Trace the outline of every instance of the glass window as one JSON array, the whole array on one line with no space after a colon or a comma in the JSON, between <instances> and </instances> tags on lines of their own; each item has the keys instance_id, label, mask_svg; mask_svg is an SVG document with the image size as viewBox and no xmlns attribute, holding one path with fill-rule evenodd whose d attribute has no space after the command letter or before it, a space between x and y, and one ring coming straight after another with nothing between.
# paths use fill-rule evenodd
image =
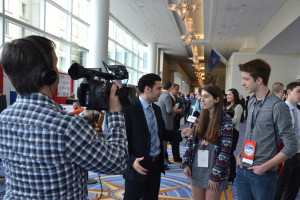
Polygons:
<instances>
[{"instance_id":1,"label":"glass window","mask_svg":"<svg viewBox=\"0 0 300 200\"><path fill-rule=\"evenodd\" d=\"M115 23L111 20L109 20L109 36L111 39L115 39L116 37L116 23Z\"/></svg>"},{"instance_id":2,"label":"glass window","mask_svg":"<svg viewBox=\"0 0 300 200\"><path fill-rule=\"evenodd\" d=\"M130 52L125 52L125 65L130 66L132 66L132 53Z\"/></svg>"},{"instance_id":3,"label":"glass window","mask_svg":"<svg viewBox=\"0 0 300 200\"><path fill-rule=\"evenodd\" d=\"M54 2L58 5L67 10L68 8L68 1L66 0L51 0Z\"/></svg>"},{"instance_id":4,"label":"glass window","mask_svg":"<svg viewBox=\"0 0 300 200\"><path fill-rule=\"evenodd\" d=\"M138 79L143 72L146 72L147 67L145 58L147 58L145 52L145 46L136 38L121 25L116 22L113 18L110 18L109 25L109 39L108 56L110 60L109 62L117 64L125 64L129 73L129 77L128 84L132 84L137 85Z\"/></svg>"},{"instance_id":5,"label":"glass window","mask_svg":"<svg viewBox=\"0 0 300 200\"><path fill-rule=\"evenodd\" d=\"M121 63L124 64L124 48L119 45L116 45L116 50L115 55L116 55L115 59L116 61Z\"/></svg>"},{"instance_id":6,"label":"glass window","mask_svg":"<svg viewBox=\"0 0 300 200\"><path fill-rule=\"evenodd\" d=\"M88 21L88 0L73 0L72 11L74 15L78 17L84 21Z\"/></svg>"},{"instance_id":7,"label":"glass window","mask_svg":"<svg viewBox=\"0 0 300 200\"><path fill-rule=\"evenodd\" d=\"M86 64L87 52L79 49L77 48L72 48L71 53L71 64L76 63L78 63L83 66L86 67Z\"/></svg>"},{"instance_id":8,"label":"glass window","mask_svg":"<svg viewBox=\"0 0 300 200\"><path fill-rule=\"evenodd\" d=\"M141 71L145 70L144 69L144 65L143 67L144 61L142 58L139 58L138 63L138 69Z\"/></svg>"},{"instance_id":9,"label":"glass window","mask_svg":"<svg viewBox=\"0 0 300 200\"><path fill-rule=\"evenodd\" d=\"M4 29L5 35L5 42L8 42L14 39L25 37L31 35L38 35L38 33L25 28L14 24L7 21L4 22L5 26L5 31Z\"/></svg>"},{"instance_id":10,"label":"glass window","mask_svg":"<svg viewBox=\"0 0 300 200\"><path fill-rule=\"evenodd\" d=\"M52 5L48 3L46 3L46 25L45 23L46 28L46 32L48 32L58 37L65 39L67 38L67 31L66 33L67 27L67 14Z\"/></svg>"},{"instance_id":11,"label":"glass window","mask_svg":"<svg viewBox=\"0 0 300 200\"><path fill-rule=\"evenodd\" d=\"M125 33L125 47L130 50L132 50L132 37L127 33Z\"/></svg>"},{"instance_id":12,"label":"glass window","mask_svg":"<svg viewBox=\"0 0 300 200\"><path fill-rule=\"evenodd\" d=\"M114 42L110 40L109 39L108 46L108 58L114 60L115 60L115 42Z\"/></svg>"},{"instance_id":13,"label":"glass window","mask_svg":"<svg viewBox=\"0 0 300 200\"><path fill-rule=\"evenodd\" d=\"M67 66L67 61L66 63L67 55L67 51L68 45L64 43L58 41L52 38L48 38L51 40L55 43L56 47L55 51L58 59L57 66L58 70L61 72L67 73L69 66Z\"/></svg>"},{"instance_id":14,"label":"glass window","mask_svg":"<svg viewBox=\"0 0 300 200\"><path fill-rule=\"evenodd\" d=\"M136 75L138 75L137 71L133 70L131 72L130 78L131 76L131 80L129 80L130 83L134 85L137 85L138 80L138 76Z\"/></svg>"},{"instance_id":15,"label":"glass window","mask_svg":"<svg viewBox=\"0 0 300 200\"><path fill-rule=\"evenodd\" d=\"M84 24L73 18L72 21L72 42L76 43L78 45L83 47L87 47L87 35L88 29L87 25Z\"/></svg>"},{"instance_id":16,"label":"glass window","mask_svg":"<svg viewBox=\"0 0 300 200\"><path fill-rule=\"evenodd\" d=\"M132 60L133 61L132 66L134 69L138 69L138 57L135 55L133 55Z\"/></svg>"},{"instance_id":17,"label":"glass window","mask_svg":"<svg viewBox=\"0 0 300 200\"><path fill-rule=\"evenodd\" d=\"M107 64L110 65L115 65L116 63L112 60L109 59Z\"/></svg>"},{"instance_id":18,"label":"glass window","mask_svg":"<svg viewBox=\"0 0 300 200\"><path fill-rule=\"evenodd\" d=\"M124 45L124 30L119 26L117 26L117 27L116 31L117 29L116 36L116 42L117 42L122 45Z\"/></svg>"},{"instance_id":19,"label":"glass window","mask_svg":"<svg viewBox=\"0 0 300 200\"><path fill-rule=\"evenodd\" d=\"M40 0L5 0L5 15L9 16L18 20L22 22L39 28L40 24Z\"/></svg>"}]
</instances>

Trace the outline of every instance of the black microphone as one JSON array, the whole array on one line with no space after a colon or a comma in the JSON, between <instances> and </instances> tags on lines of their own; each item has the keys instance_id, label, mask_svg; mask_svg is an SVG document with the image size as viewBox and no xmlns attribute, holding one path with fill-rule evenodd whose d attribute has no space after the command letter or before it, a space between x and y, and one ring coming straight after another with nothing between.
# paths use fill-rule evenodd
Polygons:
<instances>
[{"instance_id":1,"label":"black microphone","mask_svg":"<svg viewBox=\"0 0 300 200\"><path fill-rule=\"evenodd\" d=\"M187 120L189 123L189 128L192 128L194 125L196 121L200 115L201 114L197 111L196 110L193 114L193 116L189 116Z\"/></svg>"},{"instance_id":2,"label":"black microphone","mask_svg":"<svg viewBox=\"0 0 300 200\"><path fill-rule=\"evenodd\" d=\"M190 115L187 120L189 123L188 127L191 128L192 128L200 115L201 114L197 111L196 110L193 114L193 116ZM185 140L184 145L185 147L188 141L188 137L184 137Z\"/></svg>"},{"instance_id":3,"label":"black microphone","mask_svg":"<svg viewBox=\"0 0 300 200\"><path fill-rule=\"evenodd\" d=\"M69 67L68 73L72 79L77 80L81 78L87 78L89 79L95 76L99 76L104 78L105 79L112 80L116 78L113 74L99 72L95 70L89 69L84 68L83 66L77 63L73 63L70 68Z\"/></svg>"}]
</instances>

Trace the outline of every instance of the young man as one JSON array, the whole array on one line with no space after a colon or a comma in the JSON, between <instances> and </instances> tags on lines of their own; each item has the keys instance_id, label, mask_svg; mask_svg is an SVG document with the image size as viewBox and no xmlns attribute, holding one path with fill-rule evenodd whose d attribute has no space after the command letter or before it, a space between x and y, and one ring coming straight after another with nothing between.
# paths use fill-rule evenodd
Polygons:
<instances>
[{"instance_id":1,"label":"young man","mask_svg":"<svg viewBox=\"0 0 300 200\"><path fill-rule=\"evenodd\" d=\"M297 105L300 101L300 82L292 82L287 85L287 92L288 94L287 99L285 102L289 108L293 123L293 127L295 131L298 143L298 152L293 157L289 159L285 162L283 170L280 174L278 179L275 197L275 200L295 200L299 191L300 183L300 131L299 127L300 123L300 112L297 108Z\"/></svg>"},{"instance_id":2,"label":"young man","mask_svg":"<svg viewBox=\"0 0 300 200\"><path fill-rule=\"evenodd\" d=\"M61 106L52 99L53 92L57 89L59 80L57 65L57 59L54 49L54 43L49 39L38 36L30 36L25 38L13 40L12 42L5 44L2 51L1 62L3 69L10 79L18 94L16 102L1 113L0 118L0 157L5 168L6 192L4 199L87 199L87 180L88 170L100 173L119 174L123 172L126 166L126 160L128 156L127 141L123 114L119 112L121 108L120 103L115 95L117 85L113 85L110 97L107 123L109 135L106 141L99 136L88 123L86 117L82 118L62 110ZM86 111L86 116L92 117L92 112Z\"/></svg>"},{"instance_id":3,"label":"young man","mask_svg":"<svg viewBox=\"0 0 300 200\"><path fill-rule=\"evenodd\" d=\"M248 104L249 115L248 116L244 144L242 149L237 156L237 188L239 200L247 200L251 199L260 200L273 200L278 176L276 171L279 164L291 157L297 152L297 143L288 106L274 94L270 94L268 86L268 82L271 70L269 64L259 58L239 65L242 78L242 85L248 93L254 93ZM279 139L282 139L285 146L279 153L278 151Z\"/></svg>"},{"instance_id":4,"label":"young man","mask_svg":"<svg viewBox=\"0 0 300 200\"><path fill-rule=\"evenodd\" d=\"M163 162L164 160L163 141L167 141L174 140L181 141L182 137L179 131L166 130L161 110L159 106L153 103L158 100L162 92L161 78L155 74L146 74L139 79L138 83L138 87L140 94L134 106L123 109L126 123L126 130L128 138L129 158L127 168L123 176L125 180L125 191L124 200L140 200L141 198L144 200L157 200L160 186L161 173L164 172ZM193 131L189 128L182 130L183 136L189 137Z\"/></svg>"},{"instance_id":5,"label":"young man","mask_svg":"<svg viewBox=\"0 0 300 200\"><path fill-rule=\"evenodd\" d=\"M77 114L78 115L84 111L85 110L81 107L79 102L78 101L74 101L76 102L73 102L73 108L74 110L70 113L75 114Z\"/></svg>"}]
</instances>

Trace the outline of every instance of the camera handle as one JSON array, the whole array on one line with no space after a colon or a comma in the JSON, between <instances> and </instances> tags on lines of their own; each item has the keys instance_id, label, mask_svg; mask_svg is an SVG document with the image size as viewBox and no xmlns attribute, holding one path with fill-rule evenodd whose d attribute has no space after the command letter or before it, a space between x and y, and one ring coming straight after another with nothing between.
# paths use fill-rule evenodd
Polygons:
<instances>
[{"instance_id":1,"label":"camera handle","mask_svg":"<svg viewBox=\"0 0 300 200\"><path fill-rule=\"evenodd\" d=\"M101 111L100 112L98 121L95 125L95 131L99 133L100 133L104 132L102 130L102 126L104 119L105 113Z\"/></svg>"}]
</instances>

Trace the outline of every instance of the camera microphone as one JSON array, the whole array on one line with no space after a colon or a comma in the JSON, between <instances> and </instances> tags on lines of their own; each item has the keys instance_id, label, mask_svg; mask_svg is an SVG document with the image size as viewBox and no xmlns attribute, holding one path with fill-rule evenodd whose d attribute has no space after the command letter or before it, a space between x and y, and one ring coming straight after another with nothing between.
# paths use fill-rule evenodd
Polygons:
<instances>
[{"instance_id":1,"label":"camera microphone","mask_svg":"<svg viewBox=\"0 0 300 200\"><path fill-rule=\"evenodd\" d=\"M77 63L73 63L70 67L68 71L68 73L72 79L77 80L81 78L87 78L89 79L95 76L97 76L102 77L107 80L113 80L117 77L112 74L100 72L95 70L89 69L84 68L83 66Z\"/></svg>"}]
</instances>

